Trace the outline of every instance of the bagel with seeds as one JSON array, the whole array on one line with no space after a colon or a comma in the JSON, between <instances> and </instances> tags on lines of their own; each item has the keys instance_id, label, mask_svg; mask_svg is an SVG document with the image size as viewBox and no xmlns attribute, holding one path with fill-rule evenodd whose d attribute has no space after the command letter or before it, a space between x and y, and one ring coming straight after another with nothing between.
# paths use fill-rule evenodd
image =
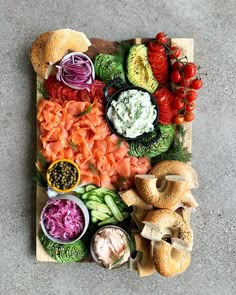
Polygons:
<instances>
[{"instance_id":1,"label":"bagel with seeds","mask_svg":"<svg viewBox=\"0 0 236 295\"><path fill-rule=\"evenodd\" d=\"M196 188L198 187L198 180L197 175L194 169L189 165L185 163L175 160L166 160L158 163L153 166L149 173L149 174L154 175L157 179L157 187L161 187L163 181L166 175L179 175L183 176L188 183L189 185L189 189Z\"/></svg>"},{"instance_id":2,"label":"bagel with seeds","mask_svg":"<svg viewBox=\"0 0 236 295\"><path fill-rule=\"evenodd\" d=\"M189 189L188 183L182 176L176 175L165 175L164 180L162 187L158 189L156 183L157 185L157 178L153 175L145 174L147 175L135 175L135 183L137 191L142 199L147 203L152 205L157 208L170 208L178 204L183 200L184 196Z\"/></svg>"},{"instance_id":3,"label":"bagel with seeds","mask_svg":"<svg viewBox=\"0 0 236 295\"><path fill-rule=\"evenodd\" d=\"M153 241L160 241L166 236L170 237L172 245L175 248L182 251L191 252L193 243L193 236L192 231L190 227L183 219L180 215L173 211L168 209L157 209L148 212L143 220L144 226L141 233L142 236Z\"/></svg>"},{"instance_id":4,"label":"bagel with seeds","mask_svg":"<svg viewBox=\"0 0 236 295\"><path fill-rule=\"evenodd\" d=\"M183 272L187 269L190 264L191 260L191 254L187 252L174 248L171 244L163 240L156 242L151 242L151 250L153 263L157 272L161 275L166 277L170 277L174 276Z\"/></svg>"}]
</instances>

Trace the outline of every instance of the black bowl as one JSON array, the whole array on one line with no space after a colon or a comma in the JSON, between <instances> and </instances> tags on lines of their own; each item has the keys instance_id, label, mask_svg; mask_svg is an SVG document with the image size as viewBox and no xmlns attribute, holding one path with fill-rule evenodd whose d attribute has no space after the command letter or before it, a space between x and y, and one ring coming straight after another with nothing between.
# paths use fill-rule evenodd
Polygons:
<instances>
[{"instance_id":1,"label":"black bowl","mask_svg":"<svg viewBox=\"0 0 236 295\"><path fill-rule=\"evenodd\" d=\"M159 108L155 98L149 91L140 87L132 86L125 84L120 78L116 78L112 80L104 87L103 91L107 101L106 106L106 112L105 110L107 124L112 132L121 138L127 141L141 141L150 133L144 133L134 138L126 137L123 135L117 132L117 131L110 120L107 113L112 101L118 99L119 95L123 92L130 90L137 90L148 93L150 97L152 103L155 107L157 113L156 118L154 122L154 128L157 129L159 116ZM119 87L119 89L114 93L113 93L110 97L108 92L111 87Z\"/></svg>"}]
</instances>

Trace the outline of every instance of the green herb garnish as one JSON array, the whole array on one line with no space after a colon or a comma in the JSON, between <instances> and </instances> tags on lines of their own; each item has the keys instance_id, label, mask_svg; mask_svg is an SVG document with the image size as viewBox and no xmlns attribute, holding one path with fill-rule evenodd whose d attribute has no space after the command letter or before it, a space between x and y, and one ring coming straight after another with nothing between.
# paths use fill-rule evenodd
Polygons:
<instances>
[{"instance_id":1,"label":"green herb garnish","mask_svg":"<svg viewBox=\"0 0 236 295\"><path fill-rule=\"evenodd\" d=\"M123 139L119 138L116 145L118 149L119 148L120 148L121 145L123 141Z\"/></svg>"},{"instance_id":2,"label":"green herb garnish","mask_svg":"<svg viewBox=\"0 0 236 295\"><path fill-rule=\"evenodd\" d=\"M43 168L46 169L49 167L50 163L45 157L42 152L38 152L37 155L37 159L40 163Z\"/></svg>"},{"instance_id":3,"label":"green herb garnish","mask_svg":"<svg viewBox=\"0 0 236 295\"><path fill-rule=\"evenodd\" d=\"M47 188L47 182L45 178L42 174L38 169L39 168L36 168L36 172L35 174L32 178L33 182L38 185L44 188Z\"/></svg>"},{"instance_id":4,"label":"green herb garnish","mask_svg":"<svg viewBox=\"0 0 236 295\"><path fill-rule=\"evenodd\" d=\"M75 117L79 117L87 114L90 113L93 107L94 103L93 103L91 104L90 104L86 110L82 112L77 114L76 116L75 114Z\"/></svg>"},{"instance_id":5,"label":"green herb garnish","mask_svg":"<svg viewBox=\"0 0 236 295\"><path fill-rule=\"evenodd\" d=\"M188 151L187 147L184 147L184 141L186 133L186 130L184 130L183 126L179 125L176 126L175 134L173 142L170 147L167 151L151 159L151 164L153 165L157 163L158 162L166 160L175 160L183 162L188 162L191 160L192 154L188 152Z\"/></svg>"},{"instance_id":6,"label":"green herb garnish","mask_svg":"<svg viewBox=\"0 0 236 295\"><path fill-rule=\"evenodd\" d=\"M98 171L97 167L92 163L87 164L89 165L89 169L91 170L93 174L98 175L99 175L99 169Z\"/></svg>"},{"instance_id":7,"label":"green herb garnish","mask_svg":"<svg viewBox=\"0 0 236 295\"><path fill-rule=\"evenodd\" d=\"M38 83L38 91L42 94L43 98L47 99L48 100L49 99L49 95L46 90L44 86L40 83Z\"/></svg>"},{"instance_id":8,"label":"green herb garnish","mask_svg":"<svg viewBox=\"0 0 236 295\"><path fill-rule=\"evenodd\" d=\"M77 145L71 141L69 139L68 141L69 145L71 146L73 150L78 151Z\"/></svg>"}]
</instances>

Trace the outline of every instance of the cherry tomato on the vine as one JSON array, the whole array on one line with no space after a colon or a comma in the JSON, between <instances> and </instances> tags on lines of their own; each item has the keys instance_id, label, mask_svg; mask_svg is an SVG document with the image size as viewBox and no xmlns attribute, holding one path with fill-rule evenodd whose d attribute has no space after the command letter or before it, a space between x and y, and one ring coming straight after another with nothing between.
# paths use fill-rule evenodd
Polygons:
<instances>
[{"instance_id":1,"label":"cherry tomato on the vine","mask_svg":"<svg viewBox=\"0 0 236 295\"><path fill-rule=\"evenodd\" d=\"M184 120L187 122L191 122L194 118L194 116L193 112L186 112L184 116Z\"/></svg>"},{"instance_id":2,"label":"cherry tomato on the vine","mask_svg":"<svg viewBox=\"0 0 236 295\"><path fill-rule=\"evenodd\" d=\"M184 121L184 116L180 114L179 114L175 116L174 119L174 123L178 125L181 125Z\"/></svg>"},{"instance_id":3,"label":"cherry tomato on the vine","mask_svg":"<svg viewBox=\"0 0 236 295\"><path fill-rule=\"evenodd\" d=\"M180 82L180 86L187 87L191 86L190 85L192 80L190 79L185 78L186 79L182 79Z\"/></svg>"},{"instance_id":4,"label":"cherry tomato on the vine","mask_svg":"<svg viewBox=\"0 0 236 295\"><path fill-rule=\"evenodd\" d=\"M194 102L188 102L186 105L186 111L190 112L194 110L195 106Z\"/></svg>"},{"instance_id":5,"label":"cherry tomato on the vine","mask_svg":"<svg viewBox=\"0 0 236 295\"><path fill-rule=\"evenodd\" d=\"M192 102L193 101L197 98L197 94L196 91L192 90L188 90L190 91L187 91L186 98L188 102Z\"/></svg>"},{"instance_id":6,"label":"cherry tomato on the vine","mask_svg":"<svg viewBox=\"0 0 236 295\"><path fill-rule=\"evenodd\" d=\"M184 70L183 68L184 77L187 78L192 78L196 75L197 69L195 64L193 63L187 63L189 64L185 65Z\"/></svg>"},{"instance_id":7,"label":"cherry tomato on the vine","mask_svg":"<svg viewBox=\"0 0 236 295\"><path fill-rule=\"evenodd\" d=\"M165 44L166 44L168 40L166 34L163 32L159 32L156 36L156 40L157 40Z\"/></svg>"},{"instance_id":8,"label":"cherry tomato on the vine","mask_svg":"<svg viewBox=\"0 0 236 295\"><path fill-rule=\"evenodd\" d=\"M184 99L186 95L186 93L185 88L181 87L182 88L178 88L175 93L177 97L178 97L182 99Z\"/></svg>"},{"instance_id":9,"label":"cherry tomato on the vine","mask_svg":"<svg viewBox=\"0 0 236 295\"><path fill-rule=\"evenodd\" d=\"M180 49L176 46L173 46L170 48L173 53L170 54L170 58L173 59L178 58L179 57L181 52L180 53Z\"/></svg>"},{"instance_id":10,"label":"cherry tomato on the vine","mask_svg":"<svg viewBox=\"0 0 236 295\"><path fill-rule=\"evenodd\" d=\"M191 84L190 87L196 90L200 89L203 85L203 83L201 79L194 79Z\"/></svg>"},{"instance_id":11,"label":"cherry tomato on the vine","mask_svg":"<svg viewBox=\"0 0 236 295\"><path fill-rule=\"evenodd\" d=\"M182 99L176 98L174 101L174 108L178 110L179 110L183 109L185 105L184 101L180 100Z\"/></svg>"},{"instance_id":12,"label":"cherry tomato on the vine","mask_svg":"<svg viewBox=\"0 0 236 295\"><path fill-rule=\"evenodd\" d=\"M174 70L171 74L171 80L176 83L180 82L182 80L182 76L179 70Z\"/></svg>"},{"instance_id":13,"label":"cherry tomato on the vine","mask_svg":"<svg viewBox=\"0 0 236 295\"><path fill-rule=\"evenodd\" d=\"M174 62L172 66L172 70L177 70L182 69L184 65L182 64L184 63L179 62L175 61L177 62Z\"/></svg>"}]
</instances>

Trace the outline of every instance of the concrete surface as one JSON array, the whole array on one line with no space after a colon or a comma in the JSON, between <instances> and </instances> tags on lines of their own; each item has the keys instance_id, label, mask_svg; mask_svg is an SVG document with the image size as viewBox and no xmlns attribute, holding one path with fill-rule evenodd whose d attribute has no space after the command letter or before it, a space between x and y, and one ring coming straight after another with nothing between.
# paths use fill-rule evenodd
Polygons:
<instances>
[{"instance_id":1,"label":"concrete surface","mask_svg":"<svg viewBox=\"0 0 236 295\"><path fill-rule=\"evenodd\" d=\"M234 0L224 1L208 0L144 1L103 1L99 0L85 1L74 0L62 1L49 0L33 1L26 0L18 1L10 0L6 1L0 0L0 41L1 45L0 64L1 68L0 75L0 143L1 158L0 173L1 177L0 196L0 247L1 251L0 262L0 294L9 295L15 294L22 295L35 294L39 295L84 294L137 294L150 294L227 295L236 294L236 257L235 242L236 238L235 153L235 120L236 32L235 25L236 5ZM66 265L37 263L35 259L35 192L31 179L34 169L36 131L35 127L35 76L29 60L29 47L36 37L43 32L66 27L82 31L88 36L114 40L127 39L137 37L150 37L163 30L173 37L192 37L195 41L195 61L202 66L202 71L208 73L208 77L204 80L206 86L199 93L195 114L196 118L193 125L193 167L198 171L200 186L194 193L200 205L192 220L194 235L194 245L191 267L182 275L172 279L165 279L158 275L140 280L135 274L128 271L125 267L116 271L106 271L91 263Z\"/></svg>"}]
</instances>

